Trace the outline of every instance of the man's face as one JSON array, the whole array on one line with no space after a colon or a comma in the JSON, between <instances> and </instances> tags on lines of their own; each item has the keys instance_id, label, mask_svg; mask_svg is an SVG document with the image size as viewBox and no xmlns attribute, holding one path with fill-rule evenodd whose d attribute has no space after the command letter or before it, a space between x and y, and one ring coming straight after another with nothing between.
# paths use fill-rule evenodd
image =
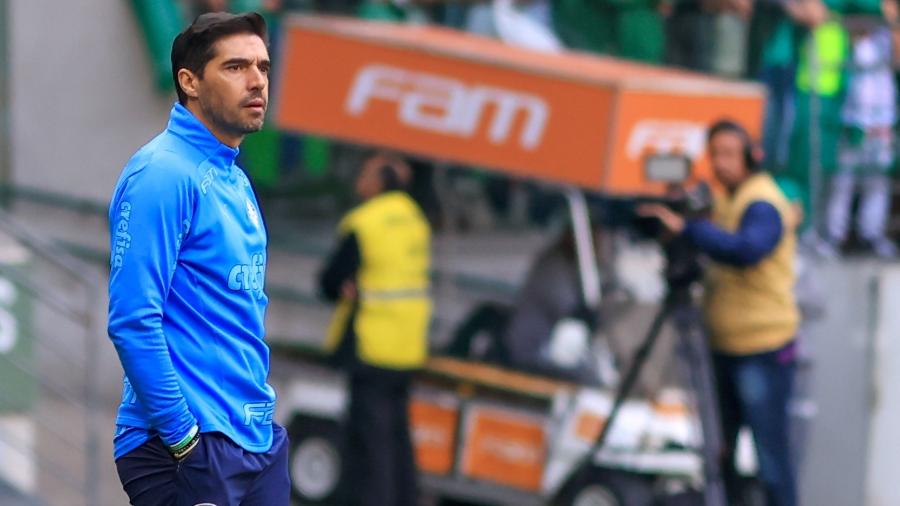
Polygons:
<instances>
[{"instance_id":1,"label":"man's face","mask_svg":"<svg viewBox=\"0 0 900 506\"><path fill-rule=\"evenodd\" d=\"M739 134L729 131L721 131L709 140L709 154L714 174L718 181L728 190L733 190L749 175L744 152L744 145L743 140Z\"/></svg>"},{"instance_id":2,"label":"man's face","mask_svg":"<svg viewBox=\"0 0 900 506\"><path fill-rule=\"evenodd\" d=\"M262 128L268 101L268 78L270 63L267 49L262 39L254 34L236 34L218 40L214 45L215 56L205 67L202 78L197 81L198 100L201 111L216 132L229 138L237 138L238 142L245 134L258 131Z\"/></svg>"}]
</instances>

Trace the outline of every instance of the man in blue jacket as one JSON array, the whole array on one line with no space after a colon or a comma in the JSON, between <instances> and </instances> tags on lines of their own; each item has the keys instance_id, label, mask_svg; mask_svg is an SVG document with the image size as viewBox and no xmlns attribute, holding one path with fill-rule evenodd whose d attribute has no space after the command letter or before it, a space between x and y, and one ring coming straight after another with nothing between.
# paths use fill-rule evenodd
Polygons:
<instances>
[{"instance_id":1,"label":"man in blue jacket","mask_svg":"<svg viewBox=\"0 0 900 506\"><path fill-rule=\"evenodd\" d=\"M117 419L115 458L120 479L133 506L201 504L258 506L288 506L290 489L287 468L287 440L284 429L272 423L276 394L268 384L269 354L264 338L264 314L268 302L264 289L267 235L249 180L234 162L243 137L262 128L267 103L269 62L265 23L259 15L215 13L199 16L172 44L172 67L178 98L165 131L139 150L124 167L110 204L111 252L109 331L125 373L123 396Z\"/></svg>"}]
</instances>

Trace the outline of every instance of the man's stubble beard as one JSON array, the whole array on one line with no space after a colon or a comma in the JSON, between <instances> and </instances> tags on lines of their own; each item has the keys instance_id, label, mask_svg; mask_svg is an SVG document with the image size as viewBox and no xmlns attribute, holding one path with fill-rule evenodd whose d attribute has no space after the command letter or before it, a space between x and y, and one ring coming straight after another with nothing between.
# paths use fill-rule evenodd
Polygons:
<instances>
[{"instance_id":1,"label":"man's stubble beard","mask_svg":"<svg viewBox=\"0 0 900 506\"><path fill-rule=\"evenodd\" d=\"M238 111L233 112L235 117L230 117L226 108L220 101L205 99L201 96L199 102L201 110L206 118L219 129L242 136L247 134L256 132L261 130L264 123L264 119L259 121L257 125L255 120L251 123L240 119L240 112L242 108L238 106Z\"/></svg>"}]
</instances>

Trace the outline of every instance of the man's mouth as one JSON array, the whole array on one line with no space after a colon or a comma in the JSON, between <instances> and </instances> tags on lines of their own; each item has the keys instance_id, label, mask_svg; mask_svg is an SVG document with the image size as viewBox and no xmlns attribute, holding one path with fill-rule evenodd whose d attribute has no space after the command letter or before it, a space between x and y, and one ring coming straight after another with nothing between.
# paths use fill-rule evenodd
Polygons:
<instances>
[{"instance_id":1,"label":"man's mouth","mask_svg":"<svg viewBox=\"0 0 900 506\"><path fill-rule=\"evenodd\" d=\"M261 112L265 110L266 104L264 99L260 98L255 98L244 102L243 107L252 109L257 110Z\"/></svg>"}]
</instances>

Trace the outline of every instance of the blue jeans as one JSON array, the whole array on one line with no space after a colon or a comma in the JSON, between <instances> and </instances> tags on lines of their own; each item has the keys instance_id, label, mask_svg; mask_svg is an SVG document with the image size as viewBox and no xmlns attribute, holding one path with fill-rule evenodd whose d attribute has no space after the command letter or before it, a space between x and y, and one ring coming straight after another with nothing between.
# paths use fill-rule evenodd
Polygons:
<instances>
[{"instance_id":1,"label":"blue jeans","mask_svg":"<svg viewBox=\"0 0 900 506\"><path fill-rule=\"evenodd\" d=\"M189 506L208 503L223 506L290 506L290 480L288 470L288 440L285 429L273 424L273 445L266 453L251 453L236 445L226 436L218 432L203 433L197 447L180 462L175 462L158 436L115 461L119 476L130 503L135 506Z\"/></svg>"},{"instance_id":2,"label":"blue jeans","mask_svg":"<svg viewBox=\"0 0 900 506\"><path fill-rule=\"evenodd\" d=\"M739 481L734 464L734 456L738 433L742 426L748 426L754 437L759 467L759 478L765 487L769 506L797 506L797 496L795 478L790 456L788 407L794 374L793 342L783 349L752 355L728 355L716 353L713 358L716 375L722 421L725 452L723 466L723 474L730 496L737 497L736 491Z\"/></svg>"}]
</instances>

